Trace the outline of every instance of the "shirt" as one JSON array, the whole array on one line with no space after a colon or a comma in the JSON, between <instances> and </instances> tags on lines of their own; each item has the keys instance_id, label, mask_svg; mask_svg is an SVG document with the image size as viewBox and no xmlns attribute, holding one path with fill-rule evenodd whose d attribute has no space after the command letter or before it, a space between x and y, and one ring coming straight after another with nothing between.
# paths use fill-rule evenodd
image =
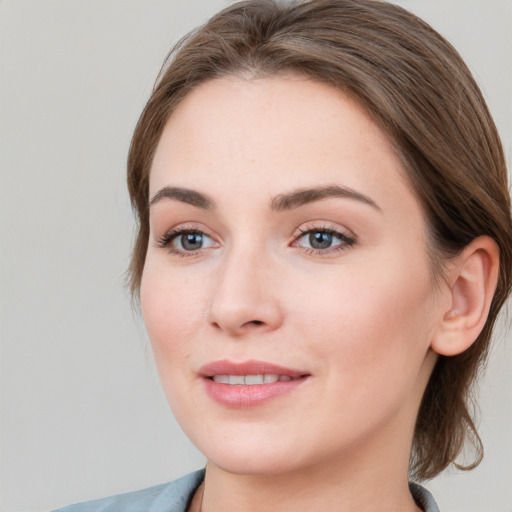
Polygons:
<instances>
[{"instance_id":1,"label":"shirt","mask_svg":"<svg viewBox=\"0 0 512 512\"><path fill-rule=\"evenodd\" d=\"M101 499L70 505L52 512L186 512L195 492L204 479L205 469L188 474L174 481L133 492L124 493ZM418 484L409 483L411 493L417 504L426 512L439 512L436 502L430 492Z\"/></svg>"}]
</instances>

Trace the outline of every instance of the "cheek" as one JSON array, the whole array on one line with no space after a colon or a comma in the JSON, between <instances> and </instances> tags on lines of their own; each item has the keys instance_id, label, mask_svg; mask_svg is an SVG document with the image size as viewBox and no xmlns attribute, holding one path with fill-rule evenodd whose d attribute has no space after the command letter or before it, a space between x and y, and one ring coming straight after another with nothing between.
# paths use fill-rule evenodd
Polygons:
<instances>
[{"instance_id":1,"label":"cheek","mask_svg":"<svg viewBox=\"0 0 512 512\"><path fill-rule=\"evenodd\" d=\"M206 308L208 301L208 286L209 280L207 275L195 275L191 277L187 273L175 268L171 269L157 257L148 258L142 277L140 296L143 315L163 390L173 414L188 436L193 432L193 426L197 420L197 412L203 405L197 395L197 376L194 372L194 362L203 350L202 342L205 340Z\"/></svg>"},{"instance_id":2,"label":"cheek","mask_svg":"<svg viewBox=\"0 0 512 512\"><path fill-rule=\"evenodd\" d=\"M328 286L320 299L309 297L296 305L298 309L296 339L305 346L316 366L314 370L325 378L319 401L313 406L329 412L330 422L337 424L347 438L354 436L357 432L378 430L390 418L400 410L413 414L414 404L408 397L419 396L423 391L423 382L420 376L428 349L432 323L432 308L428 305L432 298L429 274L416 273L416 279L412 279L413 272L394 278L392 272L367 272L372 267L367 267L363 277L354 272L351 276L345 275L342 286Z\"/></svg>"},{"instance_id":3,"label":"cheek","mask_svg":"<svg viewBox=\"0 0 512 512\"><path fill-rule=\"evenodd\" d=\"M149 338L151 342L157 366L160 370L188 357L192 347L186 342L191 340L197 331L203 316L199 312L202 303L202 299L199 292L201 288L197 283L188 283L186 279L180 279L179 274L174 270L172 274L149 261L146 266L143 273L140 292L142 311Z\"/></svg>"},{"instance_id":4,"label":"cheek","mask_svg":"<svg viewBox=\"0 0 512 512\"><path fill-rule=\"evenodd\" d=\"M290 308L297 311L299 339L306 337L328 365L335 360L342 375L363 379L365 375L387 375L391 380L395 371L410 372L412 367L420 365L427 351L433 330L433 288L427 263L415 264L395 257L395 265L354 265L351 269L324 281L320 289L318 280L302 283L306 289L316 289L316 293L306 293L296 289L292 295L301 298Z\"/></svg>"}]
</instances>

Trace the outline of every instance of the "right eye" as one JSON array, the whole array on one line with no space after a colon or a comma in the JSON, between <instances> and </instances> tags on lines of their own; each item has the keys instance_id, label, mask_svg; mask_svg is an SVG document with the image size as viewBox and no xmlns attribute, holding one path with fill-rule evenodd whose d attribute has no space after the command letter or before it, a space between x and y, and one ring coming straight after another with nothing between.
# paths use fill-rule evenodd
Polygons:
<instances>
[{"instance_id":1,"label":"right eye","mask_svg":"<svg viewBox=\"0 0 512 512\"><path fill-rule=\"evenodd\" d=\"M171 252L185 256L190 254L185 253L194 253L202 249L213 247L217 247L218 243L214 241L211 237L198 230L184 229L173 229L165 234L158 243L159 247L166 248Z\"/></svg>"}]
</instances>

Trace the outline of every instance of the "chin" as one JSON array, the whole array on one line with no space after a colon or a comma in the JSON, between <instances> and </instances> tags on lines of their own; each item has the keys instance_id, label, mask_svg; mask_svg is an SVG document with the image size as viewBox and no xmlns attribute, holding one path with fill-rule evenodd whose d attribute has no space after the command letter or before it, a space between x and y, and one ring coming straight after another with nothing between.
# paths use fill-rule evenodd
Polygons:
<instances>
[{"instance_id":1,"label":"chin","mask_svg":"<svg viewBox=\"0 0 512 512\"><path fill-rule=\"evenodd\" d=\"M235 435L231 432L211 432L207 437L202 433L196 436L188 432L190 439L206 458L208 462L225 471L233 474L259 476L268 476L282 474L292 470L300 464L297 458L297 450L293 448L292 444L281 437L271 436L264 432L245 432L245 435ZM244 430L242 425L240 430Z\"/></svg>"},{"instance_id":2,"label":"chin","mask_svg":"<svg viewBox=\"0 0 512 512\"><path fill-rule=\"evenodd\" d=\"M281 475L292 471L298 469L295 465L291 464L289 460L286 461L280 460L272 454L262 454L260 453L253 456L248 454L241 456L231 456L207 457L209 463L214 465L224 471L233 474L248 476L268 477Z\"/></svg>"},{"instance_id":3,"label":"chin","mask_svg":"<svg viewBox=\"0 0 512 512\"><path fill-rule=\"evenodd\" d=\"M222 435L208 437L200 436L190 439L197 447L211 464L228 473L247 476L272 477L301 471L316 465L326 459L330 459L333 451L323 446L318 446L314 439L308 438L300 440L289 434L282 435L270 434L267 429L247 429L244 435L234 435L232 431ZM240 430L244 430L240 424Z\"/></svg>"}]
</instances>

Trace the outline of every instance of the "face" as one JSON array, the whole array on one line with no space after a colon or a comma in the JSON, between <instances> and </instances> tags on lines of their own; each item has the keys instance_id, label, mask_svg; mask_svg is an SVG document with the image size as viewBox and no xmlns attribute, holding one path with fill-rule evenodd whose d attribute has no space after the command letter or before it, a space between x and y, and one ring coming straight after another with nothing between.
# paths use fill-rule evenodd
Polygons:
<instances>
[{"instance_id":1,"label":"face","mask_svg":"<svg viewBox=\"0 0 512 512\"><path fill-rule=\"evenodd\" d=\"M330 87L295 76L247 80L229 78L208 81L191 92L170 117L158 146L150 175L150 237L141 288L142 309L162 383L171 407L185 432L213 465L237 473L276 474L387 449L408 454L417 407L433 364L429 344L439 321L438 292L434 284L427 250L425 221L418 202L404 178L405 172L383 133L358 105Z\"/></svg>"}]
</instances>

